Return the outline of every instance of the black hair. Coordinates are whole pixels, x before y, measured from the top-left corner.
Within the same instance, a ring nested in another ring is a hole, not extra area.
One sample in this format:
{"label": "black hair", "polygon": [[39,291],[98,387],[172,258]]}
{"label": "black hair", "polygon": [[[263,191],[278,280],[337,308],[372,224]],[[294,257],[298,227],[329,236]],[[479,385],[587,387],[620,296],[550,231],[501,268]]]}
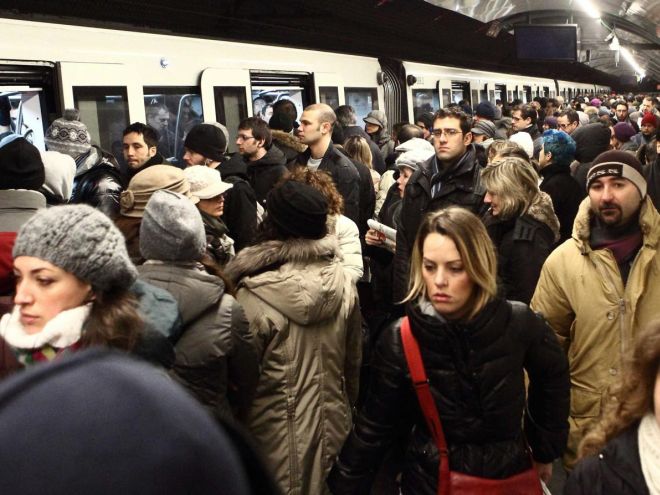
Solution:
{"label": "black hair", "polygon": [[125,128],[123,132],[123,137],[131,133],[136,133],[142,135],[144,140],[148,147],[157,147],[159,139],[159,134],[154,128],[149,125],[139,122],[134,122],[134,123]]}

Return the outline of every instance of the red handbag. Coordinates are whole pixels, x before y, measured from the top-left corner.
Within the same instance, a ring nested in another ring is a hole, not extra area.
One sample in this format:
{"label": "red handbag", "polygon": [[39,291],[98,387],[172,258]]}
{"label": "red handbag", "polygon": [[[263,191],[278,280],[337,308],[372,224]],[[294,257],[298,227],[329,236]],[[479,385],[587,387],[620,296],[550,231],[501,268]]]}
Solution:
{"label": "red handbag", "polygon": [[529,469],[518,474],[505,479],[493,479],[477,477],[454,471],[450,471],[447,446],[438,411],[430,390],[429,384],[417,341],[411,331],[409,320],[406,316],[402,321],[401,328],[401,335],[405,356],[420,406],[440,455],[438,487],[437,495],[460,495],[543,495],[540,479],[536,470],[533,466]]}

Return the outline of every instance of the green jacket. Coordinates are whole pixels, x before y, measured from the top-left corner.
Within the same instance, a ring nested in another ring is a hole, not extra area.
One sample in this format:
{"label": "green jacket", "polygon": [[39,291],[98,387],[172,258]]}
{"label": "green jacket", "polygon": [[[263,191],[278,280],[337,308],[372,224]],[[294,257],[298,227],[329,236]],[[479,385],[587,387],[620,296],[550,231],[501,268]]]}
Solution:
{"label": "green jacket", "polygon": [[270,241],[243,249],[226,267],[226,273],[238,285],[237,298],[247,315],[261,361],[261,373],[254,400],[249,410],[247,424],[283,493],[312,495],[326,492],[325,479],[351,427],[351,406],[357,398],[361,350],[361,323],[355,287],[343,270],[336,238],[329,236],[319,240],[293,239],[285,241]]}
{"label": "green jacket", "polygon": [[592,250],[589,243],[591,211],[589,197],[582,201],[575,220],[572,237],[552,252],[545,263],[530,306],[542,314],[554,330],[568,355],[571,377],[571,392],[570,431],[565,462],[570,467],[575,463],[578,446],[587,429],[596,422],[609,395],[608,390],[620,376],[625,355],[632,347],[636,334],[651,321],[660,317],[660,255],[658,248],[660,233],[660,217],[648,196],[643,202],[640,213],[640,224],[643,235],[643,245],[634,261],[625,288],[614,256],[609,249]]}

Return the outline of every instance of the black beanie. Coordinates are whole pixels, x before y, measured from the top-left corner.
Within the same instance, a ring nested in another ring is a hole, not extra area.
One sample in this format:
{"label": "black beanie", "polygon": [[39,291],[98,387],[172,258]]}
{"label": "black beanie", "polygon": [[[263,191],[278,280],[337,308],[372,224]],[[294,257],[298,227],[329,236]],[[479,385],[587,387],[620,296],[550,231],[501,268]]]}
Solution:
{"label": "black beanie", "polygon": [[17,135],[11,135],[0,141],[0,190],[13,189],[18,189],[39,190],[43,185],[45,181],[45,169],[38,149],[24,138]]}
{"label": "black beanie", "polygon": [[300,182],[292,181],[286,181],[285,183],[268,193],[266,206],[268,214],[273,223],[285,233],[293,237],[297,237],[313,239],[319,239],[325,236],[328,205],[323,195],[311,186]]}
{"label": "black beanie", "polygon": [[222,161],[227,148],[227,140],[221,129],[211,124],[206,124],[202,123],[195,126],[189,131],[184,143],[185,147],[214,161]]}
{"label": "black beanie", "polygon": [[290,115],[280,112],[278,113],[274,113],[270,120],[268,124],[271,130],[280,130],[284,132],[289,133],[293,130],[294,122]]}

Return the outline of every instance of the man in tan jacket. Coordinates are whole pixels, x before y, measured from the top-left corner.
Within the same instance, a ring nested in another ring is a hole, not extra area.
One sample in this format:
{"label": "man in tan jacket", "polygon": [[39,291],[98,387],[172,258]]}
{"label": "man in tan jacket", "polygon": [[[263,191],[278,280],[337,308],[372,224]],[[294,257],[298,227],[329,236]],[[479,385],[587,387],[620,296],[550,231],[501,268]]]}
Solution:
{"label": "man in tan jacket", "polygon": [[609,395],[608,390],[616,381],[622,369],[622,362],[636,335],[650,320],[660,318],[660,254],[657,249],[660,235],[660,217],[646,193],[647,185],[642,173],[642,166],[632,154],[619,151],[607,151],[597,156],[587,175],[588,196],[581,204],[574,223],[572,237],[559,246],[546,260],[531,304],[532,309],[543,314],[556,333],[568,355],[571,375],[571,389],[570,432],[564,462],[569,469],[575,464],[579,444],[586,431],[596,422]]}

